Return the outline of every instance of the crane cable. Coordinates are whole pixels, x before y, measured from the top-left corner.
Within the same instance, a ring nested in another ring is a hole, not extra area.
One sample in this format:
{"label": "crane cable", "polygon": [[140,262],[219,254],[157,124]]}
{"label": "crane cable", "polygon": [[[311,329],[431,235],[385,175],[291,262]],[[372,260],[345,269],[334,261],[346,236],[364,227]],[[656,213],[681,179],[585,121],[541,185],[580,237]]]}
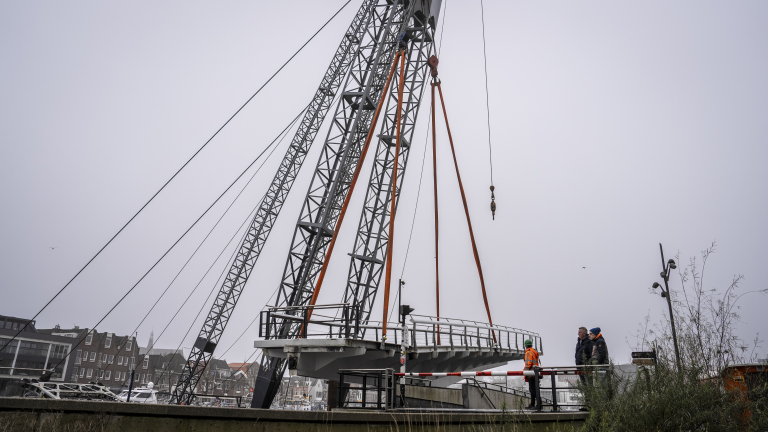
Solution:
{"label": "crane cable", "polygon": [[235,112],[168,180],[107,242],[98,251],[48,302],[1,348],[4,349],[12,342],[60,295],[112,242],[164,189],[219,133],[222,129],[230,123],[232,119],[244,109],[246,105],[258,95],[262,89],[294,59],[338,14],[352,1],[349,0],[314,33],[283,65],[239,108]]}
{"label": "crane cable", "polygon": [[[168,291],[216,228],[264,165],[287,136],[289,131],[296,123],[306,109],[300,112],[278,136],[268,145],[267,149],[271,148],[270,152],[232,201],[179,271],[136,327],[130,334],[133,335],[144,322],[160,301]],[[257,210],[264,198],[262,197],[226,245],[195,287],[189,294],[180,307],[151,346],[147,346],[147,354],[151,351],[192,295],[197,289],[235,237],[252,217]],[[122,351],[122,346],[115,355],[119,355]],[[141,355],[139,362],[144,358]],[[246,232],[243,237],[248,233]]]}
{"label": "crane cable", "polygon": [[494,191],[495,191],[495,187],[493,183],[493,173],[492,154],[491,137],[490,114],[489,101],[488,78],[487,69],[486,46],[483,0],[480,0],[483,43],[484,69],[485,79],[486,105],[487,119],[488,137],[489,153],[490,173],[491,187],[490,185],[491,195],[491,202],[490,206],[493,220],[495,220],[495,215],[496,207]]}
{"label": "crane cable", "polygon": [[[191,225],[141,277],[112,307],[91,329],[94,329],[104,321],[147,276],[175,247],[221,199],[247,172],[269,149],[267,146],[240,174]],[[59,361],[54,368],[57,367],[74,352],[73,350],[79,346],[86,339],[81,339],[77,344],[70,349],[70,352]],[[296,117],[297,118],[304,112],[304,108]],[[286,129],[287,129],[294,123],[292,122]]]}

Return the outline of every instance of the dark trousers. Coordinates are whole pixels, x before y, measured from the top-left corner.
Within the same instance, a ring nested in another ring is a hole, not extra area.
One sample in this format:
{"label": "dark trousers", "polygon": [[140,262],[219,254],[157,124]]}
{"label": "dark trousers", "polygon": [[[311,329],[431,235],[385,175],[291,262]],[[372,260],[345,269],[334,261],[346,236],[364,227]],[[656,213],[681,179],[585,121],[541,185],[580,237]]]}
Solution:
{"label": "dark trousers", "polygon": [[[528,377],[528,381],[529,391],[531,395],[531,401],[530,405],[532,406],[536,406],[537,404],[537,391],[535,383],[535,378],[533,377]],[[541,397],[540,399],[540,394],[538,394],[538,399],[540,403]]]}

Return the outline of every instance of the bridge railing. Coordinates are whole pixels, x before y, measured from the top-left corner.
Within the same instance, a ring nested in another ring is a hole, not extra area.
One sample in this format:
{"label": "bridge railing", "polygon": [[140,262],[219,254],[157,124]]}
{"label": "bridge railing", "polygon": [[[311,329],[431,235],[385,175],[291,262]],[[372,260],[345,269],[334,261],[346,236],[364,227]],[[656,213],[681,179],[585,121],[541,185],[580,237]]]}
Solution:
{"label": "bridge railing", "polygon": [[[267,339],[281,339],[298,336],[300,338],[343,338],[382,342],[383,325],[381,321],[364,320],[362,311],[347,303],[324,305],[287,307],[271,307],[261,312],[259,320],[259,337]],[[485,349],[500,349],[508,351],[524,351],[524,341],[529,338],[540,353],[543,353],[542,341],[537,333],[521,329],[469,320],[419,315],[412,315],[406,325],[409,331],[409,344],[416,349],[433,349],[444,348],[470,350],[474,348]],[[388,343],[400,344],[403,329],[400,323],[387,322]]]}
{"label": "bridge railing", "polygon": [[494,348],[498,349],[524,351],[524,340],[530,339],[539,353],[543,355],[543,348],[540,336],[536,333],[521,329],[494,324],[493,326],[487,323],[453,318],[412,315],[410,327],[411,339],[411,345],[417,348],[430,348],[435,349],[439,346],[448,346],[452,349],[458,348],[468,350],[475,347],[480,348]]}
{"label": "bridge railing", "polygon": [[[376,321],[365,321],[360,310],[346,303],[335,304],[308,306],[284,307],[270,307],[260,313],[259,324],[259,337],[267,339],[281,339],[286,338],[290,335],[296,335],[300,338],[346,338],[381,341],[383,323]],[[387,325],[390,335],[394,335],[394,343],[400,343],[398,334],[402,329],[399,323],[388,322]]]}

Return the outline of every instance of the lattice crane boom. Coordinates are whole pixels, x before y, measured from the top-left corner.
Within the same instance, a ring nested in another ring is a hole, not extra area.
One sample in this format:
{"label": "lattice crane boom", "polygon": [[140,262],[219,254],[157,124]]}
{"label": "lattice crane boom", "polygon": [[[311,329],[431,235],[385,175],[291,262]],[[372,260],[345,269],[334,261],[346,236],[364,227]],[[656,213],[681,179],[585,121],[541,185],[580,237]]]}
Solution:
{"label": "lattice crane boom", "polygon": [[352,63],[353,57],[357,51],[374,15],[373,10],[377,0],[364,0],[342,40],[317,90],[304,115],[297,131],[253,219],[233,261],[189,356],[172,397],[172,403],[190,403],[194,397],[194,389],[209,362],[255,264],[278,216],[310,148]]}
{"label": "lattice crane boom", "polygon": [[[320,271],[353,175],[377,105],[384,92],[384,86],[399,42],[398,37],[405,32],[409,55],[405,70],[407,86],[404,96],[403,136],[410,140],[425,82],[427,60],[432,47],[433,37],[427,23],[433,11],[433,2],[428,0],[399,1],[381,0],[374,9],[375,16],[356,56],[335,115],[297,223],[275,306],[280,307],[308,306],[314,292],[316,279]],[[366,197],[366,202],[377,199],[385,208],[392,196],[382,189],[391,186],[394,150],[393,134],[398,95],[396,87],[390,91],[382,132],[380,136],[371,187],[377,191],[377,198]],[[287,360],[283,358],[268,357],[262,364],[255,383],[252,407],[268,408],[278,388]],[[273,329],[270,333],[272,338],[287,339],[299,337],[302,325],[295,320],[275,318],[267,324]],[[385,221],[383,216],[361,236],[363,243],[380,242],[382,237],[377,230]],[[404,170],[407,163],[408,144],[401,147],[399,170]],[[386,235],[383,244],[377,247],[374,253],[381,251],[386,255]],[[369,220],[372,214],[366,207],[361,218]]]}

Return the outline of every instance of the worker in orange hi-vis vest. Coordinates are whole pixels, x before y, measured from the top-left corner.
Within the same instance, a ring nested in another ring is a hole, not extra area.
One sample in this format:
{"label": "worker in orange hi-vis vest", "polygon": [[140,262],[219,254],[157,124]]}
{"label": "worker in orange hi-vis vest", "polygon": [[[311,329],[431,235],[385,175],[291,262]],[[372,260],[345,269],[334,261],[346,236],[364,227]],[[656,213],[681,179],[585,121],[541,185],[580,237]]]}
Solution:
{"label": "worker in orange hi-vis vest", "polygon": [[[539,357],[539,353],[533,347],[532,341],[528,339],[524,343],[525,347],[526,347],[524,360],[525,362],[525,366],[524,370],[534,370],[534,367],[540,366]],[[540,395],[536,390],[534,377],[525,377],[525,379],[529,385],[529,391],[531,395],[531,404],[525,409],[536,409],[538,396],[539,405],[541,401]]]}

